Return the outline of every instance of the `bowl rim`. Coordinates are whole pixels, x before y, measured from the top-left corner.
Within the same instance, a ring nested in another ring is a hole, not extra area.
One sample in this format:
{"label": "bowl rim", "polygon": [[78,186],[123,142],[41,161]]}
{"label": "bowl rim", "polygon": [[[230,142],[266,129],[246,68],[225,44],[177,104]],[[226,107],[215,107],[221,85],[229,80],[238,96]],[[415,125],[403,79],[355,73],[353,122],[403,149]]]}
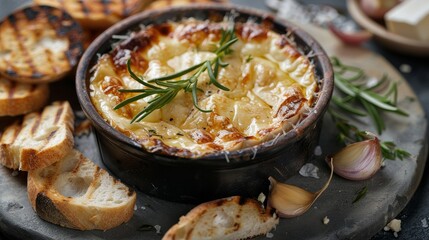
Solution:
{"label": "bowl rim", "polygon": [[349,12],[351,16],[358,24],[371,33],[380,41],[382,41],[386,46],[399,52],[411,54],[418,56],[425,56],[429,55],[429,43],[409,38],[393,33],[389,31],[379,23],[373,20],[365,14],[362,10],[358,0],[347,0],[347,7]]}
{"label": "bowl rim", "polygon": [[[156,157],[147,160],[152,161],[165,161],[165,163],[181,163],[202,166],[217,166],[229,168],[248,165],[258,160],[255,156],[268,151],[273,151],[273,147],[293,143],[301,139],[311,126],[321,119],[327,108],[333,92],[334,83],[332,67],[328,56],[316,39],[302,29],[283,19],[278,18],[267,12],[259,10],[235,5],[196,4],[192,6],[179,6],[162,9],[156,9],[142,12],[127,18],[117,23],[106,30],[93,41],[84,53],[78,65],[76,73],[76,89],[79,102],[83,111],[92,122],[103,130],[102,134],[109,139],[116,139],[120,142],[129,146],[136,150],[145,152]],[[239,15],[241,14],[248,15],[247,19],[252,16],[261,20],[268,20],[277,25],[285,29],[283,34],[287,32],[292,32],[294,36],[298,36],[311,50],[312,55],[307,57],[316,59],[320,64],[322,77],[316,80],[323,83],[319,90],[317,99],[309,114],[293,128],[280,136],[257,144],[252,146],[230,151],[221,151],[195,158],[185,158],[148,151],[138,143],[116,129],[106,122],[97,111],[90,98],[87,75],[91,68],[91,61],[99,52],[100,48],[110,40],[112,35],[125,31],[137,25],[146,19],[155,17],[160,15],[171,14],[176,15],[182,12],[198,11],[215,11],[223,14],[233,11]],[[230,161],[229,159],[239,158],[244,155],[253,157],[244,161]],[[225,159],[221,161],[213,161],[216,159]]]}

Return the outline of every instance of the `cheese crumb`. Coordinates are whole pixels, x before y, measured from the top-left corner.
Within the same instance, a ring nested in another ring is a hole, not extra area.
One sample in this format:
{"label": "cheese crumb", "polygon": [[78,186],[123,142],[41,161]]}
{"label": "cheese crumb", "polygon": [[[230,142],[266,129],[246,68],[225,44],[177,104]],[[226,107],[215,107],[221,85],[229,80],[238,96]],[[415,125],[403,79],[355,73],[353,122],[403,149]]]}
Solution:
{"label": "cheese crumb", "polygon": [[327,225],[330,221],[330,220],[326,215],[323,219],[323,224]]}
{"label": "cheese crumb", "polygon": [[257,200],[262,203],[264,203],[266,199],[266,195],[265,194],[261,192],[258,196]]}
{"label": "cheese crumb", "polygon": [[384,231],[389,231],[389,230],[393,231],[393,235],[397,238],[398,236],[398,232],[402,231],[401,230],[401,220],[395,219],[394,219],[388,223],[384,228]]}

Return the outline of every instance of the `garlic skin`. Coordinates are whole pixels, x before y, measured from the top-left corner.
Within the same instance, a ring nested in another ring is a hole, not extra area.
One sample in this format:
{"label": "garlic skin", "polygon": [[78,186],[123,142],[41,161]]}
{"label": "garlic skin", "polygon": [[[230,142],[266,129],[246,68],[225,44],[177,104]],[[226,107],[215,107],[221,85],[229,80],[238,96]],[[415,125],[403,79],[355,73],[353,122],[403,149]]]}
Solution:
{"label": "garlic skin", "polygon": [[330,176],[328,180],[325,184],[322,189],[317,192],[313,193],[305,190],[296,186],[291,185],[277,182],[273,177],[269,177],[270,185],[271,190],[268,199],[268,205],[276,210],[276,212],[280,217],[285,218],[290,218],[295,217],[301,215],[307,211],[314,203],[322,193],[326,190],[330,183],[333,175],[333,170],[334,168],[331,164],[331,172]]}
{"label": "garlic skin", "polygon": [[344,178],[351,180],[363,180],[371,178],[380,168],[382,164],[382,155],[381,148],[379,140],[375,135],[369,133],[367,134],[373,138],[368,140],[367,140],[350,144],[345,147],[335,154],[329,158],[327,158],[327,161],[332,158],[334,168],[334,172],[338,175]]}

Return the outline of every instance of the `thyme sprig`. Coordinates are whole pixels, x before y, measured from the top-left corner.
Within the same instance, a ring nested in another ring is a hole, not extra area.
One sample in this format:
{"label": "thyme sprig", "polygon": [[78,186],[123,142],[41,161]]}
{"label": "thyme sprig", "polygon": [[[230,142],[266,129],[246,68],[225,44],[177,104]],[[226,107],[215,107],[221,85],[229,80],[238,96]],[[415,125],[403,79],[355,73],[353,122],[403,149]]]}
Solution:
{"label": "thyme sprig", "polygon": [[[408,117],[407,113],[396,106],[397,100],[397,87],[396,83],[390,83],[386,74],[377,82],[373,86],[368,86],[365,81],[366,77],[363,69],[353,66],[345,65],[337,57],[332,57],[331,60],[334,69],[335,83],[335,88],[340,91],[341,96],[336,95],[332,97],[331,106],[328,108],[328,112],[339,131],[339,140],[345,144],[348,143],[366,140],[368,136],[365,131],[360,130],[359,128],[351,123],[351,119],[358,117],[365,117],[369,116],[372,120],[379,134],[386,128],[382,117],[381,112],[386,111]],[[396,147],[395,143],[388,141],[381,141],[382,156],[386,159],[394,160],[398,158],[402,160],[411,156],[409,152]]]}
{"label": "thyme sprig", "polygon": [[[234,31],[234,25],[230,24],[229,30],[223,30],[222,35],[217,48],[214,52],[217,55],[213,59],[205,61],[178,72],[157,78],[145,80],[143,76],[137,76],[132,70],[130,64],[130,58],[127,63],[127,69],[131,77],[146,88],[140,89],[120,89],[119,92],[132,93],[140,93],[123,101],[114,107],[115,110],[119,109],[133,102],[149,97],[154,97],[148,101],[148,105],[132,118],[131,123],[140,121],[156,110],[161,108],[173,100],[180,91],[183,90],[192,94],[193,105],[200,111],[205,112],[210,112],[213,110],[207,109],[202,109],[198,104],[198,99],[197,92],[202,91],[198,86],[198,78],[206,71],[210,80],[209,84],[212,84],[218,88],[225,91],[230,91],[227,87],[218,82],[217,78],[219,73],[219,69],[227,67],[229,64],[223,61],[223,57],[232,53],[231,46],[238,41]],[[190,73],[193,72],[191,76],[184,79],[180,79],[186,74]]]}

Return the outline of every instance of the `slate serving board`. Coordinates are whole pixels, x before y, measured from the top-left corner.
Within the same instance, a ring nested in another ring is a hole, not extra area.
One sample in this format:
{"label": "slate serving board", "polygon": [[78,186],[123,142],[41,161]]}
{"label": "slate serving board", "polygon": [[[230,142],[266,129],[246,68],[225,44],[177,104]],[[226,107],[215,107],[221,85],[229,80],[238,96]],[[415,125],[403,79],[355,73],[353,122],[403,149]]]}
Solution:
{"label": "slate serving board", "polygon": [[[346,63],[360,66],[372,75],[380,77],[385,72],[399,85],[399,106],[409,112],[410,116],[406,118],[385,114],[387,129],[381,137],[385,141],[393,141],[400,147],[408,151],[413,155],[411,159],[404,160],[388,161],[385,167],[370,180],[354,182],[335,176],[327,190],[306,214],[292,219],[282,219],[270,239],[368,239],[381,229],[404,208],[415,191],[422,176],[427,156],[427,120],[419,101],[406,82],[395,69],[380,56],[363,49],[344,46],[327,31],[310,26],[301,26],[315,36],[318,41],[324,46],[329,55],[335,55]],[[134,215],[130,222],[108,231],[80,231],[63,228],[46,222],[38,218],[28,202],[26,188],[26,174],[22,172],[17,173],[0,166],[0,231],[18,239],[161,239],[164,232],[195,205],[175,203],[154,198],[138,192],[138,199]],[[329,176],[329,170],[323,160],[323,155],[335,152],[339,147],[335,139],[335,129],[329,117],[325,117],[320,144],[322,155],[309,161],[319,167],[319,179],[303,177],[298,174],[287,182],[314,191],[319,190]],[[91,133],[76,138],[76,147],[95,162],[103,167],[95,133]],[[368,193],[363,199],[353,204],[357,192],[365,185],[368,189]],[[155,230],[147,231],[139,231],[140,227],[145,224],[158,225],[162,228],[158,234]],[[370,123],[366,118],[359,126],[368,130],[373,130]],[[322,220],[326,215],[330,220],[329,224],[323,224]],[[79,122],[84,118],[81,112],[76,112]],[[266,239],[266,235],[255,239]]]}

